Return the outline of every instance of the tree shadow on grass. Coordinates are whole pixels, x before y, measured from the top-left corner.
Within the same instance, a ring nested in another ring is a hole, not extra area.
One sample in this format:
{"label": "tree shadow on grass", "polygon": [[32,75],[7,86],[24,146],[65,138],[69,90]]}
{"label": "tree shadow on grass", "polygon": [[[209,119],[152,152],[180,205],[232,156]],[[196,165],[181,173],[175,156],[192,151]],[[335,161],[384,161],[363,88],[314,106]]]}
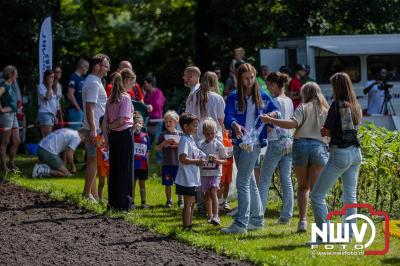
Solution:
{"label": "tree shadow on grass", "polygon": [[394,257],[392,258],[386,258],[381,261],[383,263],[381,264],[392,265],[400,265],[400,258],[398,257]]}
{"label": "tree shadow on grass", "polygon": [[266,247],[260,248],[260,250],[267,251],[291,251],[300,248],[304,248],[308,247],[304,244],[290,244],[286,245],[279,245],[270,247]]}
{"label": "tree shadow on grass", "polygon": [[291,232],[287,233],[288,232],[277,233],[279,234],[273,233],[265,233],[261,231],[257,232],[259,233],[253,232],[243,235],[239,235],[237,238],[237,239],[242,240],[248,240],[267,239],[282,239],[290,237],[291,235],[295,235],[296,234],[295,232]]}
{"label": "tree shadow on grass", "polygon": [[279,218],[280,216],[280,211],[278,210],[273,209],[269,209],[265,212],[265,216],[263,217],[268,218]]}

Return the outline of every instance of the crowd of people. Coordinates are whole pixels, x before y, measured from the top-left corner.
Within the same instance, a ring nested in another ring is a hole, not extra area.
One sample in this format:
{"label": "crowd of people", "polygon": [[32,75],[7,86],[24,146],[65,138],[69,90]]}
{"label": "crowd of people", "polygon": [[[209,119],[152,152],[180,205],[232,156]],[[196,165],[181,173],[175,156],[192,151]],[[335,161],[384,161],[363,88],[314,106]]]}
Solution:
{"label": "crowd of people", "polygon": [[[277,170],[282,189],[282,207],[277,224],[289,224],[293,216],[294,196],[291,174],[292,167],[298,182],[297,196],[299,211],[298,232],[305,232],[307,228],[307,204],[310,195],[316,223],[320,228],[326,220],[327,208],[325,199],[330,189],[342,175],[343,203],[355,203],[358,172],[361,164],[360,144],[357,138],[357,129],[362,117],[362,110],[356,99],[350,78],[346,73],[336,73],[330,78],[334,100],[329,106],[318,84],[308,78],[309,68],[303,65],[297,65],[292,76],[288,75],[288,68],[282,67],[281,71],[269,72],[268,66],[262,66],[259,77],[254,66],[245,62],[243,48],[234,50],[234,58],[229,65],[229,76],[225,87],[220,80],[221,70],[217,66],[203,74],[197,66],[188,66],[183,73],[183,83],[190,91],[186,101],[185,112],[179,115],[173,110],[163,111],[165,99],[161,89],[157,88],[154,75],[149,75],[144,79],[143,92],[130,62],[122,60],[108,85],[103,82],[110,69],[110,58],[103,54],[96,54],[89,62],[80,58],[67,86],[67,98],[70,104],[66,112],[72,124],[67,128],[53,129],[63,117],[59,102],[62,96],[60,82],[61,68],[57,67],[44,73],[43,81],[38,90],[39,109],[38,116],[42,138],[39,144],[38,161],[33,170],[32,176],[71,176],[77,172],[74,162],[74,152],[80,143],[84,145],[86,157],[85,184],[83,190],[83,197],[95,202],[103,200],[104,183],[108,180],[108,209],[128,211],[135,207],[135,184],[138,179],[141,208],[148,208],[146,200],[146,183],[149,167],[149,155],[151,144],[155,142],[158,162],[162,165],[161,182],[165,186],[166,208],[173,205],[173,185],[178,196],[178,204],[182,209],[183,228],[191,231],[194,208],[205,214],[210,225],[220,225],[219,208],[229,209],[227,198],[232,179],[236,180],[238,206],[233,224],[222,229],[222,233],[245,233],[249,230],[258,230],[264,228],[264,214],[268,207],[268,195],[273,175]],[[15,94],[10,86],[17,77],[17,68],[9,66],[4,69],[5,81],[0,84],[0,125],[4,128],[1,149],[1,167],[15,168],[15,147],[19,142],[16,120],[17,107]],[[5,159],[8,142],[12,142],[9,164]],[[237,169],[236,178],[232,178],[234,163]],[[262,147],[267,147],[261,161],[260,155]],[[356,209],[348,209],[346,216],[354,213]],[[96,188],[96,176],[100,177]]]}

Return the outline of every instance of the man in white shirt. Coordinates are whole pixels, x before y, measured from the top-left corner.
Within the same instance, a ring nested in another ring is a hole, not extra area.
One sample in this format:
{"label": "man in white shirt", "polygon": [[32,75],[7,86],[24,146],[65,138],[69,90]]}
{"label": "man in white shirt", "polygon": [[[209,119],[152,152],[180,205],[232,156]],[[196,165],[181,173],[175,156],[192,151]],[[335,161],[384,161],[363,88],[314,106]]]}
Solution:
{"label": "man in white shirt", "polygon": [[[95,181],[97,169],[97,157],[95,139],[97,134],[100,133],[99,122],[100,117],[104,115],[107,98],[106,92],[102,82],[102,78],[105,77],[110,69],[110,60],[108,56],[103,54],[97,54],[92,58],[91,65],[92,71],[85,80],[83,85],[82,94],[84,113],[84,120],[83,127],[86,131],[87,137],[85,141],[85,147],[87,155],[87,161],[85,182],[84,191],[84,196],[91,200],[95,200],[96,194]],[[93,185],[92,191],[95,195],[91,195],[91,189]]]}
{"label": "man in white shirt", "polygon": [[[51,133],[40,141],[38,151],[39,162],[34,167],[32,175],[33,178],[44,176],[59,176],[57,177],[71,176],[71,173],[76,173],[76,168],[73,159],[74,152],[78,146],[85,138],[85,134],[84,129],[80,129],[77,131],[67,128],[62,128]],[[71,163],[71,172],[66,167],[67,163]],[[59,157],[64,152],[64,158]]]}
{"label": "man in white shirt", "polygon": [[185,87],[190,88],[190,92],[189,95],[186,100],[186,111],[188,108],[188,103],[187,99],[189,99],[191,94],[192,94],[198,90],[200,86],[199,80],[200,81],[201,72],[199,68],[195,66],[190,66],[185,69],[183,77],[184,85]]}
{"label": "man in white shirt", "polygon": [[367,114],[371,115],[378,114],[385,114],[386,110],[383,110],[386,108],[383,108],[385,95],[384,85],[387,74],[387,70],[383,68],[380,68],[376,73],[376,78],[375,80],[367,81],[366,86],[365,84],[364,94],[368,94],[368,105]]}

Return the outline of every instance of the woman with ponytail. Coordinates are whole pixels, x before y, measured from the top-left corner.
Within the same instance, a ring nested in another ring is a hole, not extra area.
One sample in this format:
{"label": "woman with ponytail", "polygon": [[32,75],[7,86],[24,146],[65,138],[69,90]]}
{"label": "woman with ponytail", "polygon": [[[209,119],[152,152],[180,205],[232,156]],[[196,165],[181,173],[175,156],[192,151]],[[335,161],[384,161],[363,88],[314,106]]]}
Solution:
{"label": "woman with ponytail", "polygon": [[[204,73],[201,79],[200,88],[195,92],[189,96],[188,101],[188,105],[186,111],[187,112],[195,114],[198,118],[200,122],[198,127],[201,129],[204,120],[209,117],[213,118],[217,124],[217,136],[220,141],[222,141],[222,131],[223,127],[224,115],[225,103],[222,97],[217,93],[218,89],[218,76],[213,72],[209,71]],[[198,130],[194,138],[195,142],[197,143],[203,139],[204,137],[202,130]]]}
{"label": "woman with ponytail", "polygon": [[128,90],[135,84],[136,76],[132,70],[128,69],[124,69],[119,73],[114,74],[113,82],[113,89],[110,98],[107,100],[104,118],[104,125],[103,132],[106,132],[105,136],[106,144],[109,148],[109,165],[108,198],[108,208],[118,210],[123,210],[128,211],[132,206],[133,165],[133,137],[131,129],[133,125],[133,107]]}
{"label": "woman with ponytail", "polygon": [[322,136],[319,132],[325,121],[329,106],[319,86],[314,82],[308,82],[302,86],[301,91],[302,102],[295,111],[293,115],[290,119],[277,119],[266,116],[263,117],[263,122],[268,123],[281,128],[291,129],[295,128],[292,152],[292,160],[293,168],[297,178],[298,184],[298,191],[297,196],[299,211],[299,219],[297,232],[306,232],[307,228],[307,207],[309,194],[328,159],[328,137]]}
{"label": "woman with ponytail", "polygon": [[[277,167],[279,167],[279,176],[282,189],[283,203],[278,224],[288,224],[292,216],[293,206],[293,189],[291,179],[292,157],[292,146],[293,142],[292,133],[290,130],[276,126],[269,131],[268,138],[269,143],[266,151],[263,164],[261,170],[261,178],[259,187],[261,200],[264,212],[266,210],[268,201],[268,193],[272,177]],[[289,119],[293,116],[294,110],[293,103],[291,99],[284,94],[284,89],[289,80],[289,76],[283,73],[277,72],[271,72],[266,79],[267,85],[273,97],[272,100],[277,107],[281,115],[280,118],[285,119]]]}

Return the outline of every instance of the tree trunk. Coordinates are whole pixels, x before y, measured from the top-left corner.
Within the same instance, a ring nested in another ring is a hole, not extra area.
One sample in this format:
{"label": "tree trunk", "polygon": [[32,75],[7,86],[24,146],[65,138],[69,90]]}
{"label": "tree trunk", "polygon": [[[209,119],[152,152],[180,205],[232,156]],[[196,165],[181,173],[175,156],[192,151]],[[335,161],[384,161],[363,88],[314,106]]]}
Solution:
{"label": "tree trunk", "polygon": [[202,73],[210,69],[212,58],[212,54],[210,50],[210,46],[209,39],[212,33],[213,17],[210,13],[209,9],[211,2],[210,0],[198,0],[197,2],[196,17],[195,26],[196,34],[195,32],[196,39],[195,37],[196,42],[195,61],[196,66],[198,66],[202,72]]}

